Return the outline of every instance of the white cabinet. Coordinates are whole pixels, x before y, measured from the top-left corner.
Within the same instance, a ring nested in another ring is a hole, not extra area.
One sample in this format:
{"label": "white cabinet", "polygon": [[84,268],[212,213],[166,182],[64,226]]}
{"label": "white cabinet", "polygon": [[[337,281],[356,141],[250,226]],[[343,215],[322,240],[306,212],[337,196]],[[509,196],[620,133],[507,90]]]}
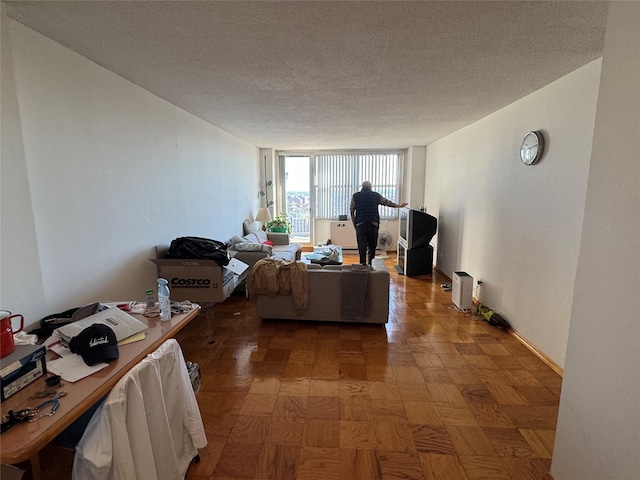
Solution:
{"label": "white cabinet", "polygon": [[330,238],[332,244],[341,246],[344,249],[357,249],[357,244],[355,228],[350,220],[346,221],[330,221]]}

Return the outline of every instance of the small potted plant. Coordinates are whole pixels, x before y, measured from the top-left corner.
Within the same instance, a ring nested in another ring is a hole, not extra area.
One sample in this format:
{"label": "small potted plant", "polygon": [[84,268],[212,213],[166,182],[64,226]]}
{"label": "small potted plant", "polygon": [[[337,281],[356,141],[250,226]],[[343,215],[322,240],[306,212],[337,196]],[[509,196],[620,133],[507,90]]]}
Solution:
{"label": "small potted plant", "polygon": [[291,233],[291,224],[288,218],[286,213],[280,213],[271,220],[267,225],[267,227],[270,232],[285,233]]}

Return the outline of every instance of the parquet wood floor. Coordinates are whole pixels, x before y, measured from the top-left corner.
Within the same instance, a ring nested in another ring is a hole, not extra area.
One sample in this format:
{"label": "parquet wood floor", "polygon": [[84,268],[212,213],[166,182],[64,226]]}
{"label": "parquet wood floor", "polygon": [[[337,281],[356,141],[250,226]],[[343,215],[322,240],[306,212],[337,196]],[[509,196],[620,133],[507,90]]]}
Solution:
{"label": "parquet wood floor", "polygon": [[[394,272],[393,258],[386,261],[391,272],[391,321],[383,326],[334,323],[258,320],[252,303],[237,295],[207,311],[184,331],[180,340],[187,358],[200,364],[204,384],[198,396],[210,444],[201,452],[202,461],[190,467],[187,480],[219,479],[330,480],[406,479],[411,480],[548,480],[554,438],[561,379],[513,337],[469,315],[451,310],[450,292],[442,292],[440,275],[407,278]],[[345,263],[357,263],[356,255],[345,255]]]}
{"label": "parquet wood floor", "polygon": [[[395,273],[393,256],[386,261],[391,273],[390,297],[391,301],[390,320],[386,325],[371,325],[269,320],[257,319],[253,302],[236,293],[223,303],[207,308],[178,337],[186,358],[201,365],[202,387],[198,397],[209,443],[201,452],[201,461],[190,466],[186,480],[523,480],[553,480],[549,474],[562,379],[512,336],[469,315],[451,309],[451,292],[443,292],[439,284],[447,280],[439,274],[409,278]],[[356,255],[345,255],[345,263],[357,263]]]}

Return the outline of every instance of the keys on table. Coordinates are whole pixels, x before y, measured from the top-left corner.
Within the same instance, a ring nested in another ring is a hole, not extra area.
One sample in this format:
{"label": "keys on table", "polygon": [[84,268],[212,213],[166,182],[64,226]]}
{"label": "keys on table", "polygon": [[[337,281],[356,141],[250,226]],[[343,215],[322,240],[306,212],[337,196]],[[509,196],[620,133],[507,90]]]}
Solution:
{"label": "keys on table", "polygon": [[[30,399],[47,399],[34,407],[28,407],[19,411],[10,410],[3,416],[1,424],[0,433],[4,432],[19,423],[36,421],[39,418],[46,416],[52,416],[56,411],[60,404],[60,399],[67,395],[67,391],[43,390],[35,393]],[[51,404],[50,410],[48,412],[43,408]]]}

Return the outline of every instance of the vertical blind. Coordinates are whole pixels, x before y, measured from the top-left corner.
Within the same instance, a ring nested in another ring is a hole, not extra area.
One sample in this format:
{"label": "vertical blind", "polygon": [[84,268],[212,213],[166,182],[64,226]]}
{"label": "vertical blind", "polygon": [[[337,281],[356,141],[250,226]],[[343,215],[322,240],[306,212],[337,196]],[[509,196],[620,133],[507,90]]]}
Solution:
{"label": "vertical blind", "polygon": [[[352,195],[359,190],[363,181],[371,181],[372,189],[392,201],[398,203],[400,194],[400,184],[404,159],[403,152],[385,153],[364,153],[339,153],[317,154],[313,156],[315,206],[314,211],[314,218],[334,219],[341,215],[349,215],[349,207]],[[380,218],[394,218],[397,214],[397,210],[387,207],[380,207]]]}

